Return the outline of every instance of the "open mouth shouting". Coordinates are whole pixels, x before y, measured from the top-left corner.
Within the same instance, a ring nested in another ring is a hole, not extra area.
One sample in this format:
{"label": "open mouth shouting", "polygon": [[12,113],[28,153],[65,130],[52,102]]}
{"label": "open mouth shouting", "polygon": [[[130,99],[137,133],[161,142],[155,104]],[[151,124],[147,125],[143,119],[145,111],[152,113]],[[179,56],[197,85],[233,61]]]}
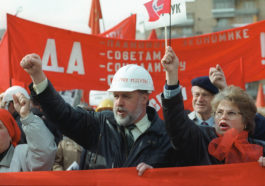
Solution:
{"label": "open mouth shouting", "polygon": [[218,123],[220,130],[225,131],[226,131],[231,128],[230,127],[226,122],[223,121],[221,121]]}
{"label": "open mouth shouting", "polygon": [[127,114],[127,110],[121,107],[119,107],[117,108],[116,109],[117,116],[118,115],[121,117],[125,117]]}

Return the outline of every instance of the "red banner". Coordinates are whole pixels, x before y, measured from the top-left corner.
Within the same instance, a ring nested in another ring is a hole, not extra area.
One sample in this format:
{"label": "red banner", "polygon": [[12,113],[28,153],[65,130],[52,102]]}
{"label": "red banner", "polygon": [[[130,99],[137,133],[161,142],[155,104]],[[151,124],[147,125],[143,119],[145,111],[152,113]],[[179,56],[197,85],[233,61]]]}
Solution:
{"label": "red banner", "polygon": [[[121,66],[132,63],[144,66],[150,73],[153,79],[155,87],[155,92],[151,94],[150,103],[159,111],[161,111],[160,94],[163,90],[163,86],[165,82],[165,76],[160,61],[164,54],[164,40],[126,40],[114,39],[78,33],[52,27],[36,23],[8,15],[7,17],[10,61],[12,78],[18,81],[29,83],[30,78],[19,65],[19,63],[23,56],[29,53],[37,53],[41,56],[45,73],[57,89],[64,89],[107,90],[114,74]],[[232,84],[240,86],[244,88],[244,83],[258,80],[265,79],[265,21],[261,21],[244,27],[194,37],[178,39],[172,39],[172,46],[180,60],[180,82],[183,87],[182,92],[184,96],[186,109],[192,110],[191,103],[190,83],[191,79],[198,76],[207,75],[210,67],[220,64],[226,75],[228,84]]]}
{"label": "red banner", "polygon": [[6,89],[10,87],[10,81],[11,81],[9,77],[10,77],[9,69],[9,65],[8,48],[8,39],[7,32],[5,32],[0,43],[0,72],[1,76],[0,81],[0,93],[5,91]]}
{"label": "red banner", "polygon": [[33,186],[59,186],[76,185],[80,186],[85,185],[89,185],[106,186],[110,185],[121,186],[130,186],[134,185],[141,186],[161,186],[159,185],[168,186],[176,185],[187,186],[197,186],[201,185],[206,186],[251,186],[258,186],[265,185],[265,168],[260,167],[257,162],[251,163],[233,164],[219,165],[203,166],[185,167],[150,169],[146,171],[144,175],[140,177],[137,175],[135,167],[129,168],[121,168],[97,170],[78,171],[32,172],[10,173],[0,173],[0,185],[7,186],[7,185],[20,186],[32,185]]}
{"label": "red banner", "polygon": [[112,28],[98,35],[111,38],[122,39],[126,39],[135,40],[136,32],[136,14],[134,14],[129,17],[123,20],[123,21]]}

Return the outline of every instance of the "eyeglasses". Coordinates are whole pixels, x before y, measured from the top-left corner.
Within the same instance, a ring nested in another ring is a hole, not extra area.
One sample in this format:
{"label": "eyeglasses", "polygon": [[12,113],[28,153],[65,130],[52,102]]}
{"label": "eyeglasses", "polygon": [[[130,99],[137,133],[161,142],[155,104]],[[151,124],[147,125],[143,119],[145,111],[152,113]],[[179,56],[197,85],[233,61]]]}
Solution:
{"label": "eyeglasses", "polygon": [[234,111],[227,111],[221,110],[217,110],[214,114],[215,118],[219,119],[223,117],[221,116],[223,116],[225,112],[227,119],[232,120],[236,119],[238,115],[242,115],[242,113]]}

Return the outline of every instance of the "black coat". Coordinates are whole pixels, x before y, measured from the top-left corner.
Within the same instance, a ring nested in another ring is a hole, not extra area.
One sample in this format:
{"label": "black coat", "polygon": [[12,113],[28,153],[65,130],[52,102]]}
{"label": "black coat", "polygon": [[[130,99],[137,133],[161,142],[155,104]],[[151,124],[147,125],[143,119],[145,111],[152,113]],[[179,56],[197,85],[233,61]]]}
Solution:
{"label": "black coat", "polygon": [[[194,121],[190,120],[184,109],[183,99],[180,93],[175,96],[169,99],[165,99],[162,94],[162,101],[164,118],[166,126],[171,141],[175,149],[178,150],[178,159],[181,159],[180,165],[184,166],[193,165],[204,165],[219,164],[223,164],[224,162],[218,160],[212,156],[208,152],[208,145],[213,139],[218,137],[214,127],[206,126],[200,126],[195,124]],[[265,141],[248,138],[249,143],[254,143],[263,146],[263,155],[265,152]]]}
{"label": "black coat", "polygon": [[69,137],[85,148],[92,152],[100,155],[105,158],[105,168],[124,167],[128,167],[137,166],[139,163],[144,162],[153,166],[158,167],[171,166],[172,164],[169,157],[172,147],[165,129],[164,122],[159,117],[154,109],[150,107],[147,108],[147,112],[148,118],[151,122],[151,126],[136,140],[130,152],[127,152],[127,146],[125,143],[125,138],[120,127],[115,120],[113,114],[98,113],[93,111],[85,111],[80,109],[76,109],[66,103],[49,82],[47,88],[40,94],[36,96],[31,83],[30,88],[32,96],[41,106],[46,117],[60,129],[62,133]]}

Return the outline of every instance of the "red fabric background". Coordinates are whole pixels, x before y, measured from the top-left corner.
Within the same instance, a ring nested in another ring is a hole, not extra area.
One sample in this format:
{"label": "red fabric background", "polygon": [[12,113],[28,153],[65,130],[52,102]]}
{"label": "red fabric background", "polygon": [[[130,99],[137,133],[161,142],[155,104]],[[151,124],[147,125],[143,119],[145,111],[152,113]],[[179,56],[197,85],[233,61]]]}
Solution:
{"label": "red fabric background", "polygon": [[109,185],[122,186],[130,186],[134,185],[141,186],[179,185],[184,186],[228,186],[258,186],[265,185],[265,168],[260,167],[256,161],[252,163],[231,164],[223,165],[200,166],[172,168],[149,169],[141,178],[137,175],[135,167],[131,168],[121,168],[98,170],[77,171],[33,172],[11,173],[0,173],[0,185],[7,186],[7,185],[22,186],[28,185],[37,186],[52,186],[59,185],[63,186],[70,185],[90,185],[105,186]]}

